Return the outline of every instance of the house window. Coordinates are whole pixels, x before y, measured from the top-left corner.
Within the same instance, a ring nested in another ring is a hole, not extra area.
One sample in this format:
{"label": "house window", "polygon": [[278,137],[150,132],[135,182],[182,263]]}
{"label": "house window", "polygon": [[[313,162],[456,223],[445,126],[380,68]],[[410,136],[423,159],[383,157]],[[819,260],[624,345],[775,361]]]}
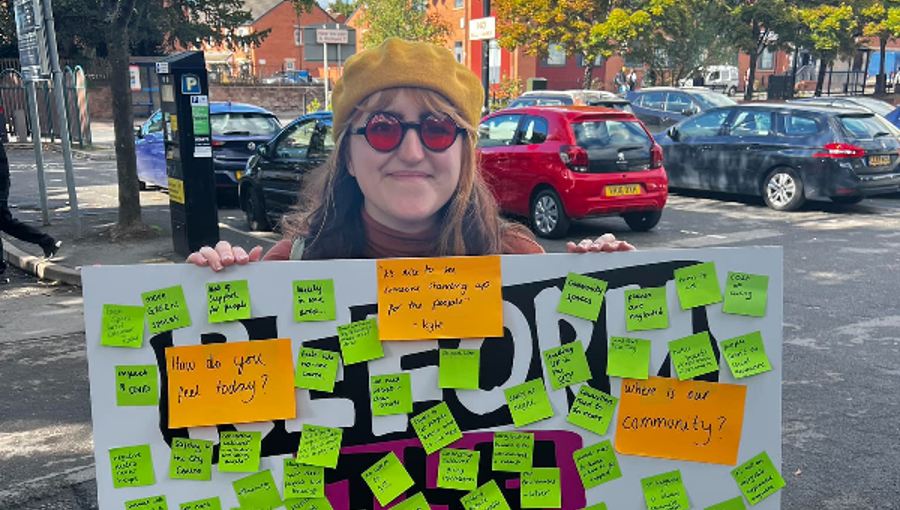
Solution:
{"label": "house window", "polygon": [[548,50],[548,57],[541,64],[545,66],[566,66],[566,56],[563,47],[557,44],[550,44]]}
{"label": "house window", "polygon": [[295,69],[295,60],[293,59],[286,59],[285,62],[285,70],[290,71],[296,70]]}
{"label": "house window", "polygon": [[491,40],[489,44],[489,73],[490,83],[500,83],[501,52],[499,45],[496,40]]}
{"label": "house window", "polygon": [[459,9],[463,8],[464,6],[464,1],[462,0],[455,0],[454,4],[454,8]]}
{"label": "house window", "polygon": [[757,68],[760,70],[774,70],[774,53],[770,47],[766,47],[758,59],[758,63]]}
{"label": "house window", "polygon": [[294,31],[294,46],[303,46],[303,29],[301,28],[295,28]]}
{"label": "house window", "polygon": [[456,41],[454,44],[454,54],[457,61],[458,62],[462,63],[463,59],[463,43],[460,41]]}
{"label": "house window", "polygon": [[[578,67],[585,67],[585,59],[583,54],[577,54],[577,63]],[[601,67],[603,64],[603,56],[597,56],[594,61],[594,67]]]}

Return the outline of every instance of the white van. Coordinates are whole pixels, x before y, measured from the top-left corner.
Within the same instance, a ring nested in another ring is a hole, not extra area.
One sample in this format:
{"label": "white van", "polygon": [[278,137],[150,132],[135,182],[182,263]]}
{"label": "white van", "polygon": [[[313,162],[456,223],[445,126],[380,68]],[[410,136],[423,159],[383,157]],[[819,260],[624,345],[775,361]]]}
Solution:
{"label": "white van", "polygon": [[[733,97],[739,89],[739,72],[737,66],[725,65],[712,65],[699,69],[703,73],[704,81],[703,86],[711,90],[719,91]],[[679,84],[683,87],[692,85],[693,81],[693,75],[681,80]]]}

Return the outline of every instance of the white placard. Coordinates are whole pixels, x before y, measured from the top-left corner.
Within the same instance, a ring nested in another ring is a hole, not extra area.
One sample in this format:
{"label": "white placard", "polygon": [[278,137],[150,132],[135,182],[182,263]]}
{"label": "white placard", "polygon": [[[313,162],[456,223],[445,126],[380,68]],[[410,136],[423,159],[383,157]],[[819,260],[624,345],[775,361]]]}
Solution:
{"label": "white placard", "polygon": [[471,40],[487,40],[494,39],[496,35],[495,24],[495,17],[484,17],[486,18],[473,19],[470,21],[469,38]]}
{"label": "white placard", "polygon": [[316,42],[319,44],[348,44],[348,31],[340,29],[316,29]]}
{"label": "white placard", "polygon": [[130,80],[130,87],[132,91],[141,91],[142,89],[140,74],[140,67],[132,65],[133,66],[129,66]]}

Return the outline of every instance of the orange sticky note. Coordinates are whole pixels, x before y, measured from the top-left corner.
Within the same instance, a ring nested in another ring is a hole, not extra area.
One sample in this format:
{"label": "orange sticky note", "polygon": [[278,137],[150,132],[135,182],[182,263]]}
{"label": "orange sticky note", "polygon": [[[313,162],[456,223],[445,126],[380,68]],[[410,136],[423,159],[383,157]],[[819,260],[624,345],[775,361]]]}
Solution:
{"label": "orange sticky note", "polygon": [[174,347],[166,348],[166,366],[168,379],[169,427],[176,428],[289,419],[296,418],[293,375],[293,360],[290,339],[268,340]]}
{"label": "orange sticky note", "polygon": [[730,465],[736,465],[742,430],[747,386],[696,381],[680,381],[668,378],[651,377],[647,380],[623,379],[617,421],[615,444],[617,453],[651,457]]}
{"label": "orange sticky note", "polygon": [[455,257],[424,259],[394,259],[378,261],[378,321],[381,340],[403,340],[496,337],[503,336],[501,264],[499,255],[478,257]]}

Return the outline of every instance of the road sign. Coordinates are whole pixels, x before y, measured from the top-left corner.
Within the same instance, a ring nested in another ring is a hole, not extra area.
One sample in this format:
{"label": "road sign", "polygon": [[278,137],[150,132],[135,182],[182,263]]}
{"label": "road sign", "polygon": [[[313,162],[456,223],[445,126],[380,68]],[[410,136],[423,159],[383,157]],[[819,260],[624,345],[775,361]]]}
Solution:
{"label": "road sign", "polygon": [[184,74],[181,78],[181,90],[182,94],[187,95],[195,95],[201,93],[200,80],[196,75],[190,74]]}
{"label": "road sign", "polygon": [[50,73],[48,52],[42,20],[43,10],[39,1],[31,0],[15,0],[14,6],[20,61],[23,78],[28,81],[38,80]]}
{"label": "road sign", "polygon": [[496,38],[495,17],[486,17],[484,18],[474,19],[470,21],[470,40],[488,40]]}
{"label": "road sign", "polygon": [[142,89],[141,81],[140,76],[140,66],[131,65],[129,66],[130,80],[130,87],[131,91],[141,91]]}
{"label": "road sign", "polygon": [[339,29],[316,29],[316,42],[319,44],[348,44],[348,31]]}

